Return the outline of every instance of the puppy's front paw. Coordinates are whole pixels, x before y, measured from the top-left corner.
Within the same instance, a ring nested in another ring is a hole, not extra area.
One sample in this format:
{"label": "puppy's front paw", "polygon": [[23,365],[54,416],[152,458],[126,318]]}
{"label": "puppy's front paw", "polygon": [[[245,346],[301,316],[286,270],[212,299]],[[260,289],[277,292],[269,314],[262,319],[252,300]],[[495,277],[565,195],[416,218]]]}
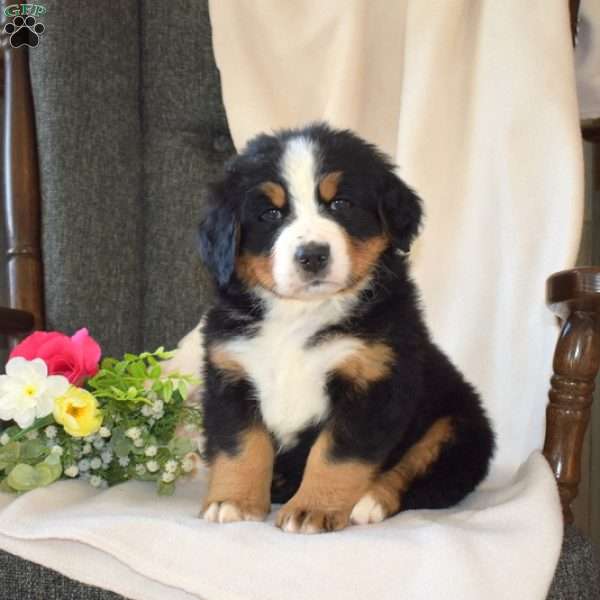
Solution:
{"label": "puppy's front paw", "polygon": [[389,515],[388,511],[384,504],[373,494],[367,493],[361,499],[354,507],[351,514],[351,522],[358,525],[363,525],[373,523],[378,523],[384,520]]}
{"label": "puppy's front paw", "polygon": [[342,529],[349,525],[350,511],[340,510],[327,510],[316,507],[297,505],[291,505],[288,503],[281,508],[276,519],[276,525],[285,532],[300,533],[316,533],[337,531]]}
{"label": "puppy's front paw", "polygon": [[258,506],[236,501],[214,501],[206,504],[202,512],[202,517],[209,522],[220,523],[227,523],[239,521],[261,521],[265,519],[268,511],[263,508]]}

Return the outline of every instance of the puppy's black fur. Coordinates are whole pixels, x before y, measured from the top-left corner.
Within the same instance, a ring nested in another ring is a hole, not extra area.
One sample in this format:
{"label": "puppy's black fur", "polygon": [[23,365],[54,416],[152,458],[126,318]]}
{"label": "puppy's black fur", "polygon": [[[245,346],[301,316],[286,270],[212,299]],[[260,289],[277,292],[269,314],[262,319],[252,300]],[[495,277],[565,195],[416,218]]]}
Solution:
{"label": "puppy's black fur", "polygon": [[[298,431],[294,444],[276,453],[271,500],[286,503],[299,488],[309,452],[319,434],[326,429],[332,435],[331,461],[357,460],[375,465],[381,474],[397,465],[408,450],[420,441],[435,422],[449,416],[453,434],[425,473],[414,479],[401,498],[401,509],[449,507],[462,499],[485,477],[494,447],[494,436],[476,391],[431,340],[422,317],[415,287],[409,276],[406,256],[397,251],[407,252],[419,229],[422,211],[420,200],[394,173],[392,164],[376,149],[349,132],[333,130],[325,125],[314,125],[302,130],[285,131],[273,136],[259,136],[227,166],[224,180],[212,188],[211,208],[200,227],[200,254],[218,285],[217,301],[207,316],[204,332],[206,349],[235,338],[256,336],[268,314],[264,298],[236,270],[236,262],[242,254],[268,258],[279,233],[295,218],[290,202],[280,209],[275,222],[271,220],[272,203],[258,190],[262,181],[275,181],[285,189],[286,183],[278,169],[287,141],[301,135],[314,141],[320,149],[320,173],[344,172],[336,198],[342,199],[339,210],[331,211],[323,203],[322,212],[339,224],[351,240],[364,241],[380,236],[389,242],[368,270],[368,286],[356,286],[358,301],[344,318],[313,335],[306,343],[307,350],[339,335],[385,344],[393,352],[394,362],[388,374],[365,388],[357,387],[348,377],[333,370],[325,382],[329,406],[327,417]],[[250,376],[234,379],[208,359],[205,370],[204,419],[206,434],[206,459],[212,463],[221,452],[234,457],[239,450],[241,434],[257,424],[263,426],[259,391]]]}

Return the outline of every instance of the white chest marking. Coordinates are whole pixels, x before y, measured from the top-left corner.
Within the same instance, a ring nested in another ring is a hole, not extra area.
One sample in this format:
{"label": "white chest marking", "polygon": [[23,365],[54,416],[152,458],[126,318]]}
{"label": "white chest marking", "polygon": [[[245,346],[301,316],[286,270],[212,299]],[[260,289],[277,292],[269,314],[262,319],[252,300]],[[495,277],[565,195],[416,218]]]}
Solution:
{"label": "white chest marking", "polygon": [[354,296],[309,302],[293,300],[271,300],[267,315],[257,335],[252,338],[236,338],[224,344],[224,348],[241,364],[255,386],[263,419],[266,425],[279,441],[282,448],[293,445],[297,433],[312,423],[317,423],[326,417],[330,407],[326,388],[327,374],[346,358],[361,349],[362,341],[346,337],[335,339],[321,343],[315,347],[305,348],[307,340],[322,328],[340,321],[347,313],[350,306],[356,301]]}

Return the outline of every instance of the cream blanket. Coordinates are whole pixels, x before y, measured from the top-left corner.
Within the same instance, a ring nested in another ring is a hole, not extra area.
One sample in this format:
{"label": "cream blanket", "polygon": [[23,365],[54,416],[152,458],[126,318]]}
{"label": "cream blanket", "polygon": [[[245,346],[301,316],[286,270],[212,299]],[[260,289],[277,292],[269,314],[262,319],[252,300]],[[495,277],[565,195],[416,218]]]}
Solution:
{"label": "cream blanket", "polygon": [[50,566],[70,576],[143,600],[199,597],[208,600],[434,599],[457,600],[544,599],[559,555],[562,527],[558,499],[551,473],[540,454],[555,324],[544,304],[544,279],[552,272],[572,265],[577,250],[582,200],[581,152],[567,6],[562,0],[326,0],[214,0],[211,4],[215,48],[229,121],[238,148],[255,132],[325,118],[337,125],[351,127],[396,157],[403,177],[425,198],[426,225],[412,258],[433,335],[482,392],[498,433],[499,449],[488,484],[453,510],[406,512],[383,523],[320,536],[285,535],[268,523],[214,525],[196,519],[203,483],[189,482],[171,499],[157,498],[152,486],[132,482],[103,492],[78,482],[63,482],[14,500],[0,495],[0,547]]}
{"label": "cream blanket", "polygon": [[455,510],[406,512],[381,524],[350,528],[342,532],[313,536],[284,534],[273,525],[274,512],[266,523],[211,524],[197,518],[204,482],[196,481],[179,486],[174,498],[157,497],[152,485],[134,482],[100,492],[84,482],[66,481],[27,494],[17,500],[0,494],[0,547],[53,568],[73,578],[122,593],[135,600],[318,600],[329,598],[344,600],[417,600],[544,599],[558,555],[561,524],[555,517],[558,508],[553,479],[539,454],[533,454],[509,485],[494,491],[479,491]]}

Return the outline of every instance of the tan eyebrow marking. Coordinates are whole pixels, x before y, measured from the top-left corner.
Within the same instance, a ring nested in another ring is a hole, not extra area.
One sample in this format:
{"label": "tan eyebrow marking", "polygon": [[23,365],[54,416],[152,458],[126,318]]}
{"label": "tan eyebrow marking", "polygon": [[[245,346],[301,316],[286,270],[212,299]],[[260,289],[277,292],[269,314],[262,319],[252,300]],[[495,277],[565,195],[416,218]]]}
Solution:
{"label": "tan eyebrow marking", "polygon": [[339,182],[343,174],[341,171],[338,171],[329,173],[322,178],[319,184],[319,192],[322,200],[326,202],[330,202],[335,196],[337,192]]}
{"label": "tan eyebrow marking", "polygon": [[275,207],[279,208],[283,208],[286,203],[286,194],[284,189],[281,185],[270,181],[268,181],[261,184],[260,188],[269,198]]}

